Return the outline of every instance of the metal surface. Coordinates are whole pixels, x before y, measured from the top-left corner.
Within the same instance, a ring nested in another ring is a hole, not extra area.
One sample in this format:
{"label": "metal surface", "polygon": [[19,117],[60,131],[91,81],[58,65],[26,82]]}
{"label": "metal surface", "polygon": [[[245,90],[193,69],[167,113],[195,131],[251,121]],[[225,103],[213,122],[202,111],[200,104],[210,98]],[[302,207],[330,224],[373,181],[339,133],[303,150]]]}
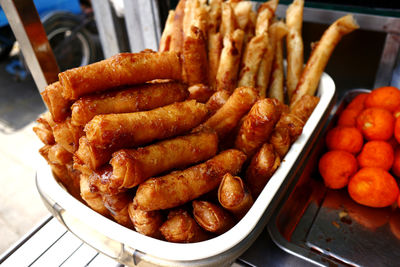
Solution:
{"label": "metal surface", "polygon": [[1,6],[5,12],[10,25],[19,44],[27,64],[31,72],[37,87],[41,93],[47,85],[58,80],[59,69],[55,58],[53,52],[47,39],[46,34],[36,9],[32,0],[0,0]]}
{"label": "metal surface", "polygon": [[[400,45],[400,34],[388,33],[386,36],[386,38],[380,61],[378,70],[376,76],[374,88],[382,87],[380,86],[394,85],[398,82],[392,79],[395,66],[396,62],[398,62],[398,58]],[[400,30],[400,24],[399,27]]]}
{"label": "metal surface", "polygon": [[[268,230],[275,243],[284,250],[303,259],[322,266],[336,265],[345,266],[349,264],[365,266],[391,266],[395,262],[399,262],[400,256],[397,249],[400,244],[399,240],[394,237],[390,230],[389,217],[394,214],[388,209],[372,209],[361,206],[350,199],[346,190],[340,191],[331,191],[326,188],[318,172],[318,161],[321,155],[325,150],[324,140],[325,132],[333,126],[338,114],[350,100],[360,93],[370,91],[363,89],[348,91],[334,109],[327,125],[319,136],[305,165],[300,167],[297,171],[297,180],[284,198],[268,225]],[[400,226],[400,218],[396,223]]]}

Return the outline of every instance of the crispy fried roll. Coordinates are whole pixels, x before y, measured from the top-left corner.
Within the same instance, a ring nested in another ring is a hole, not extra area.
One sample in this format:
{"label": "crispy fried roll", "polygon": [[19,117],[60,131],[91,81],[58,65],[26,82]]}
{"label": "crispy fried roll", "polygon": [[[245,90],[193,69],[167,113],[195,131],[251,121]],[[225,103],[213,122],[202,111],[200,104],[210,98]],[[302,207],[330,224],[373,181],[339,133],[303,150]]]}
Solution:
{"label": "crispy fried roll", "polygon": [[141,85],[118,91],[109,92],[82,97],[71,106],[72,111],[71,120],[72,124],[85,126],[84,125],[88,122],[96,115],[100,114],[121,113],[125,113],[150,110],[159,107],[185,100],[188,94],[186,85],[176,82],[167,82],[163,83],[154,83]]}
{"label": "crispy fried roll", "polygon": [[218,193],[218,199],[220,203],[224,208],[228,210],[234,214],[236,218],[240,219],[244,216],[254,203],[252,196],[245,185],[240,177],[231,175],[230,173],[226,173],[223,178],[219,186]]}
{"label": "crispy fried roll", "polygon": [[230,2],[223,2],[222,4],[221,19],[220,30],[222,37],[226,37],[225,36],[233,33],[237,28],[237,24],[235,16],[234,11]]}
{"label": "crispy fried roll", "polygon": [[206,118],[208,111],[204,104],[198,103],[194,100],[181,102],[158,108],[154,110],[132,113],[97,115],[85,126],[86,135],[89,142],[100,148],[114,148],[131,147],[145,144],[158,139],[163,139],[181,134],[186,132],[198,125]]}
{"label": "crispy fried roll", "polygon": [[136,231],[147,236],[153,237],[159,239],[163,238],[159,229],[164,222],[164,217],[160,211],[143,211],[136,208],[133,202],[131,202],[128,207],[129,216],[133,224]]}
{"label": "crispy fried roll", "polygon": [[275,99],[266,98],[257,101],[253,106],[241,125],[239,132],[236,138],[235,144],[235,148],[239,149],[246,153],[249,157],[253,155],[262,144],[266,142],[269,138],[271,133],[279,119],[281,114],[281,106],[279,102]]}
{"label": "crispy fried roll", "polygon": [[62,96],[63,88],[59,81],[48,85],[45,89],[41,94],[43,99],[47,106],[55,122],[61,122],[70,115],[70,111],[71,101],[66,99]]}
{"label": "crispy fried roll", "polygon": [[222,90],[215,92],[209,99],[206,104],[207,107],[210,112],[210,115],[213,115],[218,110],[226,103],[230,96],[230,92],[229,92],[225,90]]}
{"label": "crispy fried roll", "polygon": [[279,1],[277,0],[272,0],[262,3],[257,11],[257,18],[255,28],[255,33],[256,35],[260,35],[264,33],[268,33],[268,29],[270,25],[271,20],[274,16]]}
{"label": "crispy fried roll", "polygon": [[270,86],[268,92],[268,97],[270,98],[274,98],[278,100],[282,103],[286,102],[285,101],[284,92],[284,76],[283,53],[283,45],[282,40],[277,40],[276,48],[275,52],[275,56],[273,60]]}
{"label": "crispy fried roll", "polygon": [[169,10],[168,16],[166,21],[164,29],[162,35],[160,39],[159,50],[159,52],[162,52],[169,51],[171,46],[172,35],[174,30],[174,20],[175,14],[174,10]]}
{"label": "crispy fried roll", "polygon": [[290,103],[292,105],[301,98],[304,94],[314,95],[318,85],[321,76],[334,49],[343,36],[350,33],[359,27],[351,14],[340,18],[333,23],[324,33],[320,40],[314,48],[301,75],[300,79],[294,92]]}
{"label": "crispy fried roll", "polygon": [[193,99],[201,103],[206,103],[209,99],[214,93],[215,91],[209,86],[202,84],[197,84],[193,85],[188,88],[189,94],[188,100],[189,99]]}
{"label": "crispy fried roll", "polygon": [[202,31],[198,27],[192,26],[189,34],[184,36],[182,67],[184,68],[185,75],[184,80],[187,84],[192,85],[200,83],[208,84],[208,69],[207,48],[206,50],[207,43]]}
{"label": "crispy fried roll", "polygon": [[249,21],[250,17],[250,13],[252,9],[252,3],[249,1],[241,1],[234,5],[233,9],[236,21],[236,23],[237,27],[243,30],[245,30]]}
{"label": "crispy fried roll", "polygon": [[275,151],[273,145],[269,144],[264,144],[258,152],[254,155],[248,168],[246,172],[246,181],[249,188],[254,199],[256,199],[278,167],[280,166],[280,159],[279,155]]}
{"label": "crispy fried roll", "polygon": [[290,147],[291,143],[291,139],[289,129],[280,127],[280,128],[275,127],[270,137],[269,142],[272,146],[273,145],[274,149],[278,154],[281,160],[282,159],[283,159]]}
{"label": "crispy fried roll", "polygon": [[183,243],[191,243],[203,241],[209,238],[206,232],[203,231],[196,222],[189,214],[189,213],[183,210],[178,211],[174,211],[169,213],[167,221],[164,222],[160,228],[160,230],[165,239],[170,242]]}
{"label": "crispy fried roll", "polygon": [[234,220],[230,214],[220,206],[212,203],[208,201],[201,201],[195,200],[192,202],[193,210],[193,214],[194,218],[199,225],[204,229],[210,232],[217,234],[222,234],[230,229],[234,226]]}
{"label": "crispy fried roll", "polygon": [[225,104],[212,116],[202,125],[209,127],[215,130],[220,138],[225,137],[229,132],[233,130],[240,120],[250,109],[257,99],[257,93],[255,89],[251,87],[238,87],[229,98]]}
{"label": "crispy fried roll", "polygon": [[115,220],[117,222],[125,227],[133,229],[134,227],[131,220],[130,219],[128,209],[129,209],[129,205],[132,201],[132,197],[128,192],[124,192],[115,195],[111,195],[103,194],[102,197],[104,204],[105,207],[109,210],[111,215]]}
{"label": "crispy fried roll", "polygon": [[319,101],[319,97],[308,95],[304,95],[292,106],[290,112],[298,117],[305,123],[311,115],[314,109],[318,103]]}
{"label": "crispy fried roll", "polygon": [[223,39],[220,32],[216,32],[218,33],[210,33],[208,37],[208,73],[209,85],[213,87],[212,88],[216,89],[216,78],[220,62],[220,58],[223,47]]}
{"label": "crispy fried roll", "polygon": [[210,0],[209,3],[210,11],[209,9],[208,26],[208,32],[211,33],[215,33],[219,31],[218,27],[219,27],[221,23],[221,19],[222,5],[223,0]]}
{"label": "crispy fried roll", "polygon": [[286,82],[288,95],[288,99],[290,100],[295,90],[303,69],[304,58],[303,53],[303,47],[302,30],[303,18],[304,0],[295,0],[291,3],[286,11],[286,24],[289,30],[288,35],[286,39],[287,63],[287,80]]}
{"label": "crispy fried roll", "polygon": [[64,149],[64,147],[59,144],[52,145],[48,152],[48,158],[50,162],[62,165],[64,165],[71,162],[73,154]]}
{"label": "crispy fried roll", "polygon": [[237,28],[232,34],[228,34],[224,37],[223,42],[223,48],[221,54],[220,60],[216,77],[216,82],[217,90],[227,90],[231,92],[237,87],[237,80],[242,49],[244,34],[243,30]]}
{"label": "crispy fried roll", "polygon": [[79,139],[79,146],[78,150],[74,153],[74,159],[75,163],[81,165],[85,165],[91,169],[91,170],[95,170],[110,160],[114,150],[110,149],[106,149],[98,148],[91,144],[85,136],[84,136]]}
{"label": "crispy fried roll", "polygon": [[299,117],[292,113],[282,113],[281,117],[276,125],[277,128],[286,128],[289,130],[289,134],[291,139],[291,143],[293,143],[299,137],[302,132],[305,122]]}
{"label": "crispy fried roll", "polygon": [[42,143],[46,145],[53,145],[55,142],[53,133],[51,129],[50,127],[50,129],[45,125],[41,123],[40,123],[33,127],[33,130]]}
{"label": "crispy fried roll", "polygon": [[88,206],[97,212],[105,216],[110,215],[109,210],[105,207],[103,202],[102,197],[99,193],[93,192],[91,192],[89,184],[89,177],[83,174],[81,174],[80,179],[80,192],[82,199],[86,202]]}
{"label": "crispy fried roll", "polygon": [[164,79],[181,80],[181,65],[178,55],[174,52],[161,52],[157,53],[122,53],[101,61],[88,65],[68,70],[60,73],[59,78],[63,88],[63,98],[74,100],[83,95],[99,91],[103,91],[120,86],[127,85],[138,84],[157,79]]}
{"label": "crispy fried roll", "polygon": [[253,37],[246,45],[242,59],[240,72],[238,86],[247,86],[256,87],[256,79],[260,63],[267,48],[268,42],[268,35],[265,33]]}
{"label": "crispy fried roll", "polygon": [[84,135],[83,129],[84,128],[80,126],[76,126],[71,123],[71,119],[69,116],[66,120],[60,123],[55,124],[52,128],[53,130],[53,134],[56,142],[64,147],[68,152],[73,153],[78,149],[79,139],[81,137]]}
{"label": "crispy fried roll", "polygon": [[92,192],[97,192],[103,194],[111,195],[115,195],[121,192],[122,191],[110,191],[110,189],[108,186],[112,173],[112,167],[108,164],[107,164],[94,171],[92,170],[90,171],[89,180],[90,188]]}
{"label": "crispy fried roll", "polygon": [[240,171],[241,167],[247,157],[241,152],[237,150],[231,149],[222,152],[204,163],[194,166],[182,171],[176,171],[164,176],[150,179],[139,185],[135,198],[138,208],[146,211],[162,209],[166,209],[178,206],[196,198],[218,187],[223,175],[228,172],[236,174]]}
{"label": "crispy fried roll", "polygon": [[109,186],[118,189],[123,188],[131,188],[143,182],[150,177],[175,168],[182,168],[194,163],[200,162],[208,159],[216,154],[218,146],[218,138],[215,132],[202,132],[178,137],[141,148],[135,149],[123,149],[114,153],[110,162],[113,167],[113,173]]}

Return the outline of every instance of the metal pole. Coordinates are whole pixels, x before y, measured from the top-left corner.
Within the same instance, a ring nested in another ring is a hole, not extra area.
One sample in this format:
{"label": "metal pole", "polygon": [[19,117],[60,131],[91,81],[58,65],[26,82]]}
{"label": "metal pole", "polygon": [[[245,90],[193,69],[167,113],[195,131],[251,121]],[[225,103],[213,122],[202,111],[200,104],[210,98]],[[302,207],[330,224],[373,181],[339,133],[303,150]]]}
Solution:
{"label": "metal pole", "polygon": [[9,23],[20,46],[22,52],[39,92],[42,92],[48,84],[52,83],[58,80],[59,69],[54,55],[49,43],[43,26],[35,6],[32,0],[0,0],[1,7],[4,11]]}

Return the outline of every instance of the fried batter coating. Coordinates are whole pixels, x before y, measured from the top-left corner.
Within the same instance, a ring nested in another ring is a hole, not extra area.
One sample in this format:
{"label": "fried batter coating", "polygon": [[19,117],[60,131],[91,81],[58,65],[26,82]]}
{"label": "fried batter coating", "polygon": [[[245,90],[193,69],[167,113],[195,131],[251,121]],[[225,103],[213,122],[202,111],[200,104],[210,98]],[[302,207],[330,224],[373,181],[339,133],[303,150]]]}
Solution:
{"label": "fried batter coating", "polygon": [[246,158],[245,154],[237,150],[231,149],[222,152],[204,163],[199,164],[182,171],[176,171],[164,176],[150,179],[139,185],[136,193],[135,200],[139,209],[148,211],[153,210],[166,209],[179,206],[204,194],[216,188],[219,184],[224,174],[228,172],[236,175],[240,170]]}
{"label": "fried batter coating", "polygon": [[210,232],[217,234],[222,234],[227,231],[233,227],[235,222],[231,214],[224,209],[220,206],[212,203],[208,201],[203,201],[195,200],[192,202],[193,210],[193,214],[194,218],[199,225],[204,229]]}

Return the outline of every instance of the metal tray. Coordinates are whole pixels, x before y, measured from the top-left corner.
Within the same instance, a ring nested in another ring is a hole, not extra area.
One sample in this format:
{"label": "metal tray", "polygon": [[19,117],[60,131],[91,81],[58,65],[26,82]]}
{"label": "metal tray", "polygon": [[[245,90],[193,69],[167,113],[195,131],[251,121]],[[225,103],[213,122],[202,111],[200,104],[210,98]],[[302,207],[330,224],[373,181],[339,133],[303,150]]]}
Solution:
{"label": "metal tray", "polygon": [[394,227],[400,230],[400,211],[389,208],[373,209],[358,204],[349,197],[347,189],[335,190],[328,189],[324,186],[322,178],[318,172],[318,160],[326,150],[324,140],[326,131],[335,125],[338,115],[355,96],[361,93],[371,91],[364,89],[355,89],[347,92],[338,104],[334,108],[327,124],[318,138],[312,152],[306,159],[307,163],[297,169],[293,183],[274,213],[267,227],[273,241],[284,250],[315,264],[323,266],[397,266],[400,260],[400,235],[396,238],[390,228]]}
{"label": "metal tray", "polygon": [[328,117],[333,106],[336,92],[334,83],[330,76],[324,73],[321,79],[317,93],[320,100],[305,126],[301,135],[288,152],[281,165],[270,180],[245,217],[240,221],[229,231],[219,236],[206,241],[189,244],[177,244],[159,240],[145,236],[124,227],[98,214],[68,194],[55,180],[49,168],[45,162],[37,169],[36,182],[38,190],[46,206],[55,217],[73,233],[85,242],[99,251],[124,264],[131,266],[141,261],[148,263],[165,266],[222,266],[231,264],[253,243],[262,231],[276,206],[283,194],[287,189],[287,185],[293,175],[293,167],[303,163],[304,156],[308,154],[315,138],[320,132]]}

